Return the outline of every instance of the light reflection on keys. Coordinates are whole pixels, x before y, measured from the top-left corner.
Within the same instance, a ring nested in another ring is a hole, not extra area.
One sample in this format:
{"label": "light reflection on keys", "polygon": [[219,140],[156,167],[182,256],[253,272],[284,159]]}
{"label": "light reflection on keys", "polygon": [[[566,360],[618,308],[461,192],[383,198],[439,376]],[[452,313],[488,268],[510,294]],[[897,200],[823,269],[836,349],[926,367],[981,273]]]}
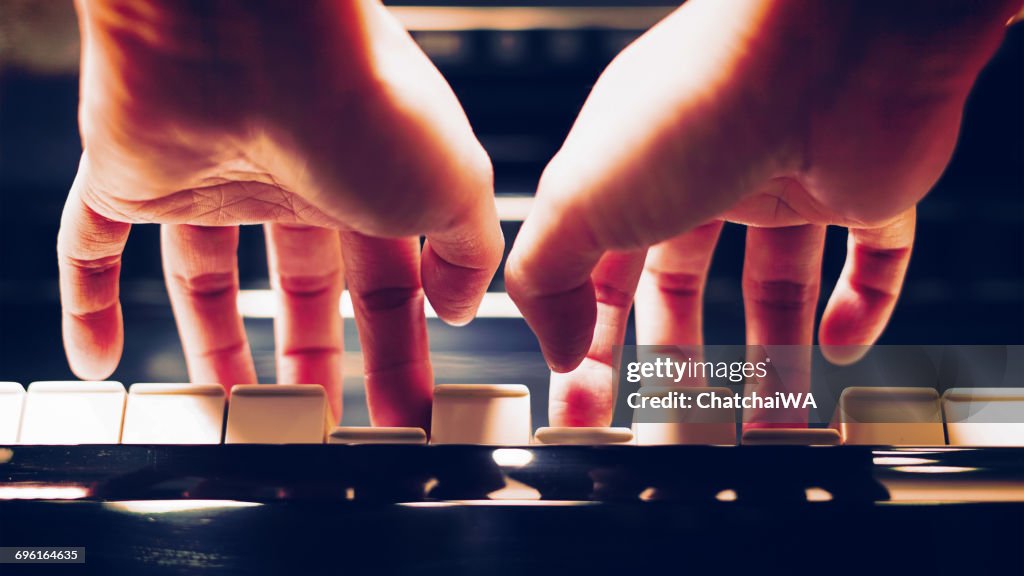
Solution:
{"label": "light reflection on keys", "polygon": [[426,444],[427,440],[426,433],[422,428],[414,427],[350,427],[338,426],[333,428],[328,437],[327,444]]}
{"label": "light reflection on keys", "polygon": [[790,445],[813,446],[834,446],[840,444],[840,435],[838,431],[830,428],[752,428],[744,431],[742,437],[742,444],[754,446],[763,445]]}
{"label": "light reflection on keys", "polygon": [[0,445],[8,445],[15,444],[18,438],[25,392],[21,384],[14,382],[0,382]]}
{"label": "light reflection on keys", "polygon": [[530,443],[531,435],[530,392],[524,385],[443,384],[435,386],[430,443],[435,444],[525,445]]}
{"label": "light reflection on keys", "polygon": [[540,427],[535,434],[535,443],[546,445],[628,445],[633,444],[633,433],[629,428],[607,427]]}
{"label": "light reflection on keys", "polygon": [[120,382],[54,381],[30,383],[26,396],[19,437],[19,444],[116,444],[120,441],[126,394],[123,386]]}
{"label": "light reflection on keys", "polygon": [[180,384],[144,384],[138,383],[131,386],[128,396],[122,435],[122,444],[217,444],[221,442],[225,408],[225,393],[222,385]]}
{"label": "light reflection on keys", "polygon": [[844,390],[837,407],[834,423],[840,431],[845,444],[869,445],[919,446],[944,445],[945,440],[938,394],[935,389],[912,387],[851,387]]}
{"label": "light reflection on keys", "polygon": [[231,390],[225,437],[225,444],[318,444],[324,442],[328,410],[324,387],[317,385],[236,385]]}
{"label": "light reflection on keys", "polygon": [[946,429],[950,445],[987,446],[1024,446],[1024,388],[954,388],[946,391],[942,397],[942,405],[946,421]]}

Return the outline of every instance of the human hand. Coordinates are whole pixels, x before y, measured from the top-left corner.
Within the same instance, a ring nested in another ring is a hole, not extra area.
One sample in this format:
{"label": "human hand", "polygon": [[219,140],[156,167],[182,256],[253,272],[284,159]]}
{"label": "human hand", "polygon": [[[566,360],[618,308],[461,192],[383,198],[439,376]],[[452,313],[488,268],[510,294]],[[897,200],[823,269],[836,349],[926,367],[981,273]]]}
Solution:
{"label": "human hand", "polygon": [[914,233],[914,207],[939,178],[955,146],[962,108],[977,74],[1001,41],[1004,24],[1019,6],[1019,0],[981,3],[794,2],[691,0],[622,52],[601,76],[564,145],[543,174],[533,211],[518,236],[506,267],[506,287],[539,339],[552,373],[549,420],[553,426],[608,426],[615,405],[611,347],[623,341],[630,308],[636,295],[637,344],[701,344],[702,296],[711,256],[724,220],[748,224],[743,282],[748,344],[812,344],[826,224],[849,228],[848,259],[821,321],[818,338],[827,357],[838,363],[852,362],[880,335],[895,305],[909,260]]}
{"label": "human hand", "polygon": [[[58,243],[65,348],[73,371],[84,379],[102,379],[113,373],[122,352],[123,332],[117,283],[122,253],[132,223],[160,223],[166,279],[192,382],[256,383],[255,369],[236,302],[239,284],[236,253],[239,224],[265,223],[272,284],[279,296],[281,313],[275,324],[278,382],[325,384],[335,416],[340,416],[342,328],[337,304],[346,279],[352,298],[363,351],[371,419],[377,425],[428,425],[433,384],[423,306],[424,293],[442,319],[458,325],[470,321],[502,256],[503,240],[494,206],[491,166],[450,88],[400,25],[375,1],[246,2],[229,0],[185,4],[166,0],[78,0],[77,7],[82,35],[80,122],[84,153],[63,214]],[[421,253],[419,235],[428,237]]]}

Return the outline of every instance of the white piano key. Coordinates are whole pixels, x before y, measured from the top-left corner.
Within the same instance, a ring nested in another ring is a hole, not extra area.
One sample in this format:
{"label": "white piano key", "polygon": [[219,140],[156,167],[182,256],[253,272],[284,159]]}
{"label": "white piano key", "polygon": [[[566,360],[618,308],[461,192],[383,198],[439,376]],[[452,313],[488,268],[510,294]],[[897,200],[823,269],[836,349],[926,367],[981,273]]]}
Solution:
{"label": "white piano key", "polygon": [[21,384],[14,382],[0,382],[0,445],[11,445],[17,443],[22,414],[25,392],[24,388]]}
{"label": "white piano key", "polygon": [[1024,447],[1024,388],[954,388],[946,391],[942,397],[942,405],[945,416],[949,445],[986,446],[1011,446]]}
{"label": "white piano key", "polygon": [[138,383],[131,386],[128,393],[122,436],[122,444],[217,444],[221,442],[225,408],[225,393],[222,385],[144,383]]}
{"label": "white piano key", "polygon": [[535,433],[535,443],[547,445],[633,445],[633,432],[629,428],[611,427],[540,427]]}
{"label": "white piano key", "polygon": [[832,446],[841,444],[841,438],[838,431],[831,428],[754,428],[743,431],[742,444],[747,445],[792,445],[815,446]]}
{"label": "white piano key", "polygon": [[325,389],[318,385],[236,385],[231,390],[225,435],[225,444],[318,444],[324,442],[328,419],[328,411]]}
{"label": "white piano key", "polygon": [[844,444],[867,445],[921,446],[945,445],[945,439],[938,393],[935,389],[916,387],[851,387],[843,390],[832,423],[839,429]]}
{"label": "white piano key", "polygon": [[26,395],[18,443],[30,445],[116,444],[120,441],[126,394],[122,383],[110,381],[94,382],[84,381],[31,382]]}
{"label": "white piano key", "polygon": [[530,391],[522,385],[443,384],[435,386],[430,443],[436,444],[523,445],[529,445],[531,437]]}
{"label": "white piano key", "polygon": [[425,431],[421,428],[415,427],[352,427],[336,426],[331,431],[327,439],[327,444],[426,444],[427,438]]}
{"label": "white piano key", "polygon": [[[696,406],[697,394],[712,394],[724,397],[731,397],[734,393],[726,387],[651,387],[639,389],[642,396],[665,396],[670,392],[684,393],[693,403],[690,408],[637,408],[634,413],[633,431],[637,445],[665,445],[684,444],[707,445],[735,445],[737,441],[736,432],[736,410],[732,408],[700,408]],[[637,414],[642,411],[645,415],[645,420],[654,420],[653,416],[664,414],[660,422],[650,421],[637,421]]]}

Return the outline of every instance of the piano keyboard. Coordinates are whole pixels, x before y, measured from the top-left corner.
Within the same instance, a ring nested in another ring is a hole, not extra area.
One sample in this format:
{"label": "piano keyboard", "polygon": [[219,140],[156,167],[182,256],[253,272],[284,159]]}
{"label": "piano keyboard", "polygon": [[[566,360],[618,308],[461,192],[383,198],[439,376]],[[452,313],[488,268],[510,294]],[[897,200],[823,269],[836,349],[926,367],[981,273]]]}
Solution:
{"label": "piano keyboard", "polygon": [[[563,553],[567,534],[585,541],[589,550],[648,550],[651,537],[668,535],[657,550],[674,549],[682,532],[691,549],[702,550],[724,540],[736,527],[761,527],[742,545],[767,544],[768,555],[796,544],[822,566],[850,549],[888,550],[893,541],[922,550],[935,541],[920,530],[969,526],[968,545],[1009,573],[1018,573],[1011,542],[1019,545],[1019,520],[1024,509],[1024,464],[1021,429],[1022,389],[951,389],[941,397],[933,390],[897,388],[851,389],[841,397],[833,428],[743,428],[732,410],[685,415],[670,423],[636,422],[632,428],[540,428],[532,435],[529,390],[521,385],[437,385],[430,434],[419,428],[332,427],[323,388],[315,385],[236,385],[227,396],[220,387],[185,384],[134,384],[128,392],[117,382],[36,382],[25,390],[18,384],[0,384],[0,516],[25,542],[71,542],[86,548],[96,573],[144,573],[155,562],[185,573],[281,573],[295,568],[287,550],[300,550],[305,559],[329,550],[339,558],[386,565],[393,560],[404,574],[421,560],[439,567],[502,542],[507,550],[536,550],[545,543],[559,543],[544,559]],[[923,560],[893,553],[903,573],[916,573]],[[586,559],[606,569],[602,555],[576,552],[573,566]],[[519,573],[517,564],[501,571],[485,561],[483,573]],[[766,556],[758,556],[745,571],[754,571]],[[644,537],[624,545],[634,531]]]}
{"label": "piano keyboard", "polygon": [[[19,383],[0,382],[0,445],[151,444],[155,445],[246,444],[421,444],[427,442],[427,432],[416,428],[361,428],[333,426],[323,387],[316,385],[239,385],[232,388],[229,400],[219,385],[138,383],[131,386],[127,394],[119,382],[32,382],[26,392]],[[818,445],[965,446],[1024,446],[1024,388],[949,389],[941,398],[932,388],[850,387],[841,394],[831,428],[750,428],[738,437],[742,444]],[[685,413],[673,423],[635,422],[632,429],[603,428],[542,428],[532,435],[529,390],[523,385],[443,384],[436,387],[429,443],[510,446],[537,444],[736,445],[738,414],[730,408]]]}

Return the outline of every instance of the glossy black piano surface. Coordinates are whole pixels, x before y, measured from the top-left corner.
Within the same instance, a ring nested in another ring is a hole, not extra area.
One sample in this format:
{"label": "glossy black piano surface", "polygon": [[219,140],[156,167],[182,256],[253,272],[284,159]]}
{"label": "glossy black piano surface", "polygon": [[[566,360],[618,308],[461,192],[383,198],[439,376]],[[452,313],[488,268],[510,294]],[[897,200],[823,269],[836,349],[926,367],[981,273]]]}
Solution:
{"label": "glossy black piano surface", "polygon": [[178,574],[312,573],[564,573],[805,572],[947,574],[1019,574],[1024,568],[1024,449],[984,448],[617,446],[593,447],[373,446],[234,446],[13,446],[0,449],[0,491],[7,500],[0,500],[0,539],[7,545],[85,546],[87,563],[74,566],[3,566],[0,573],[137,573]]}

